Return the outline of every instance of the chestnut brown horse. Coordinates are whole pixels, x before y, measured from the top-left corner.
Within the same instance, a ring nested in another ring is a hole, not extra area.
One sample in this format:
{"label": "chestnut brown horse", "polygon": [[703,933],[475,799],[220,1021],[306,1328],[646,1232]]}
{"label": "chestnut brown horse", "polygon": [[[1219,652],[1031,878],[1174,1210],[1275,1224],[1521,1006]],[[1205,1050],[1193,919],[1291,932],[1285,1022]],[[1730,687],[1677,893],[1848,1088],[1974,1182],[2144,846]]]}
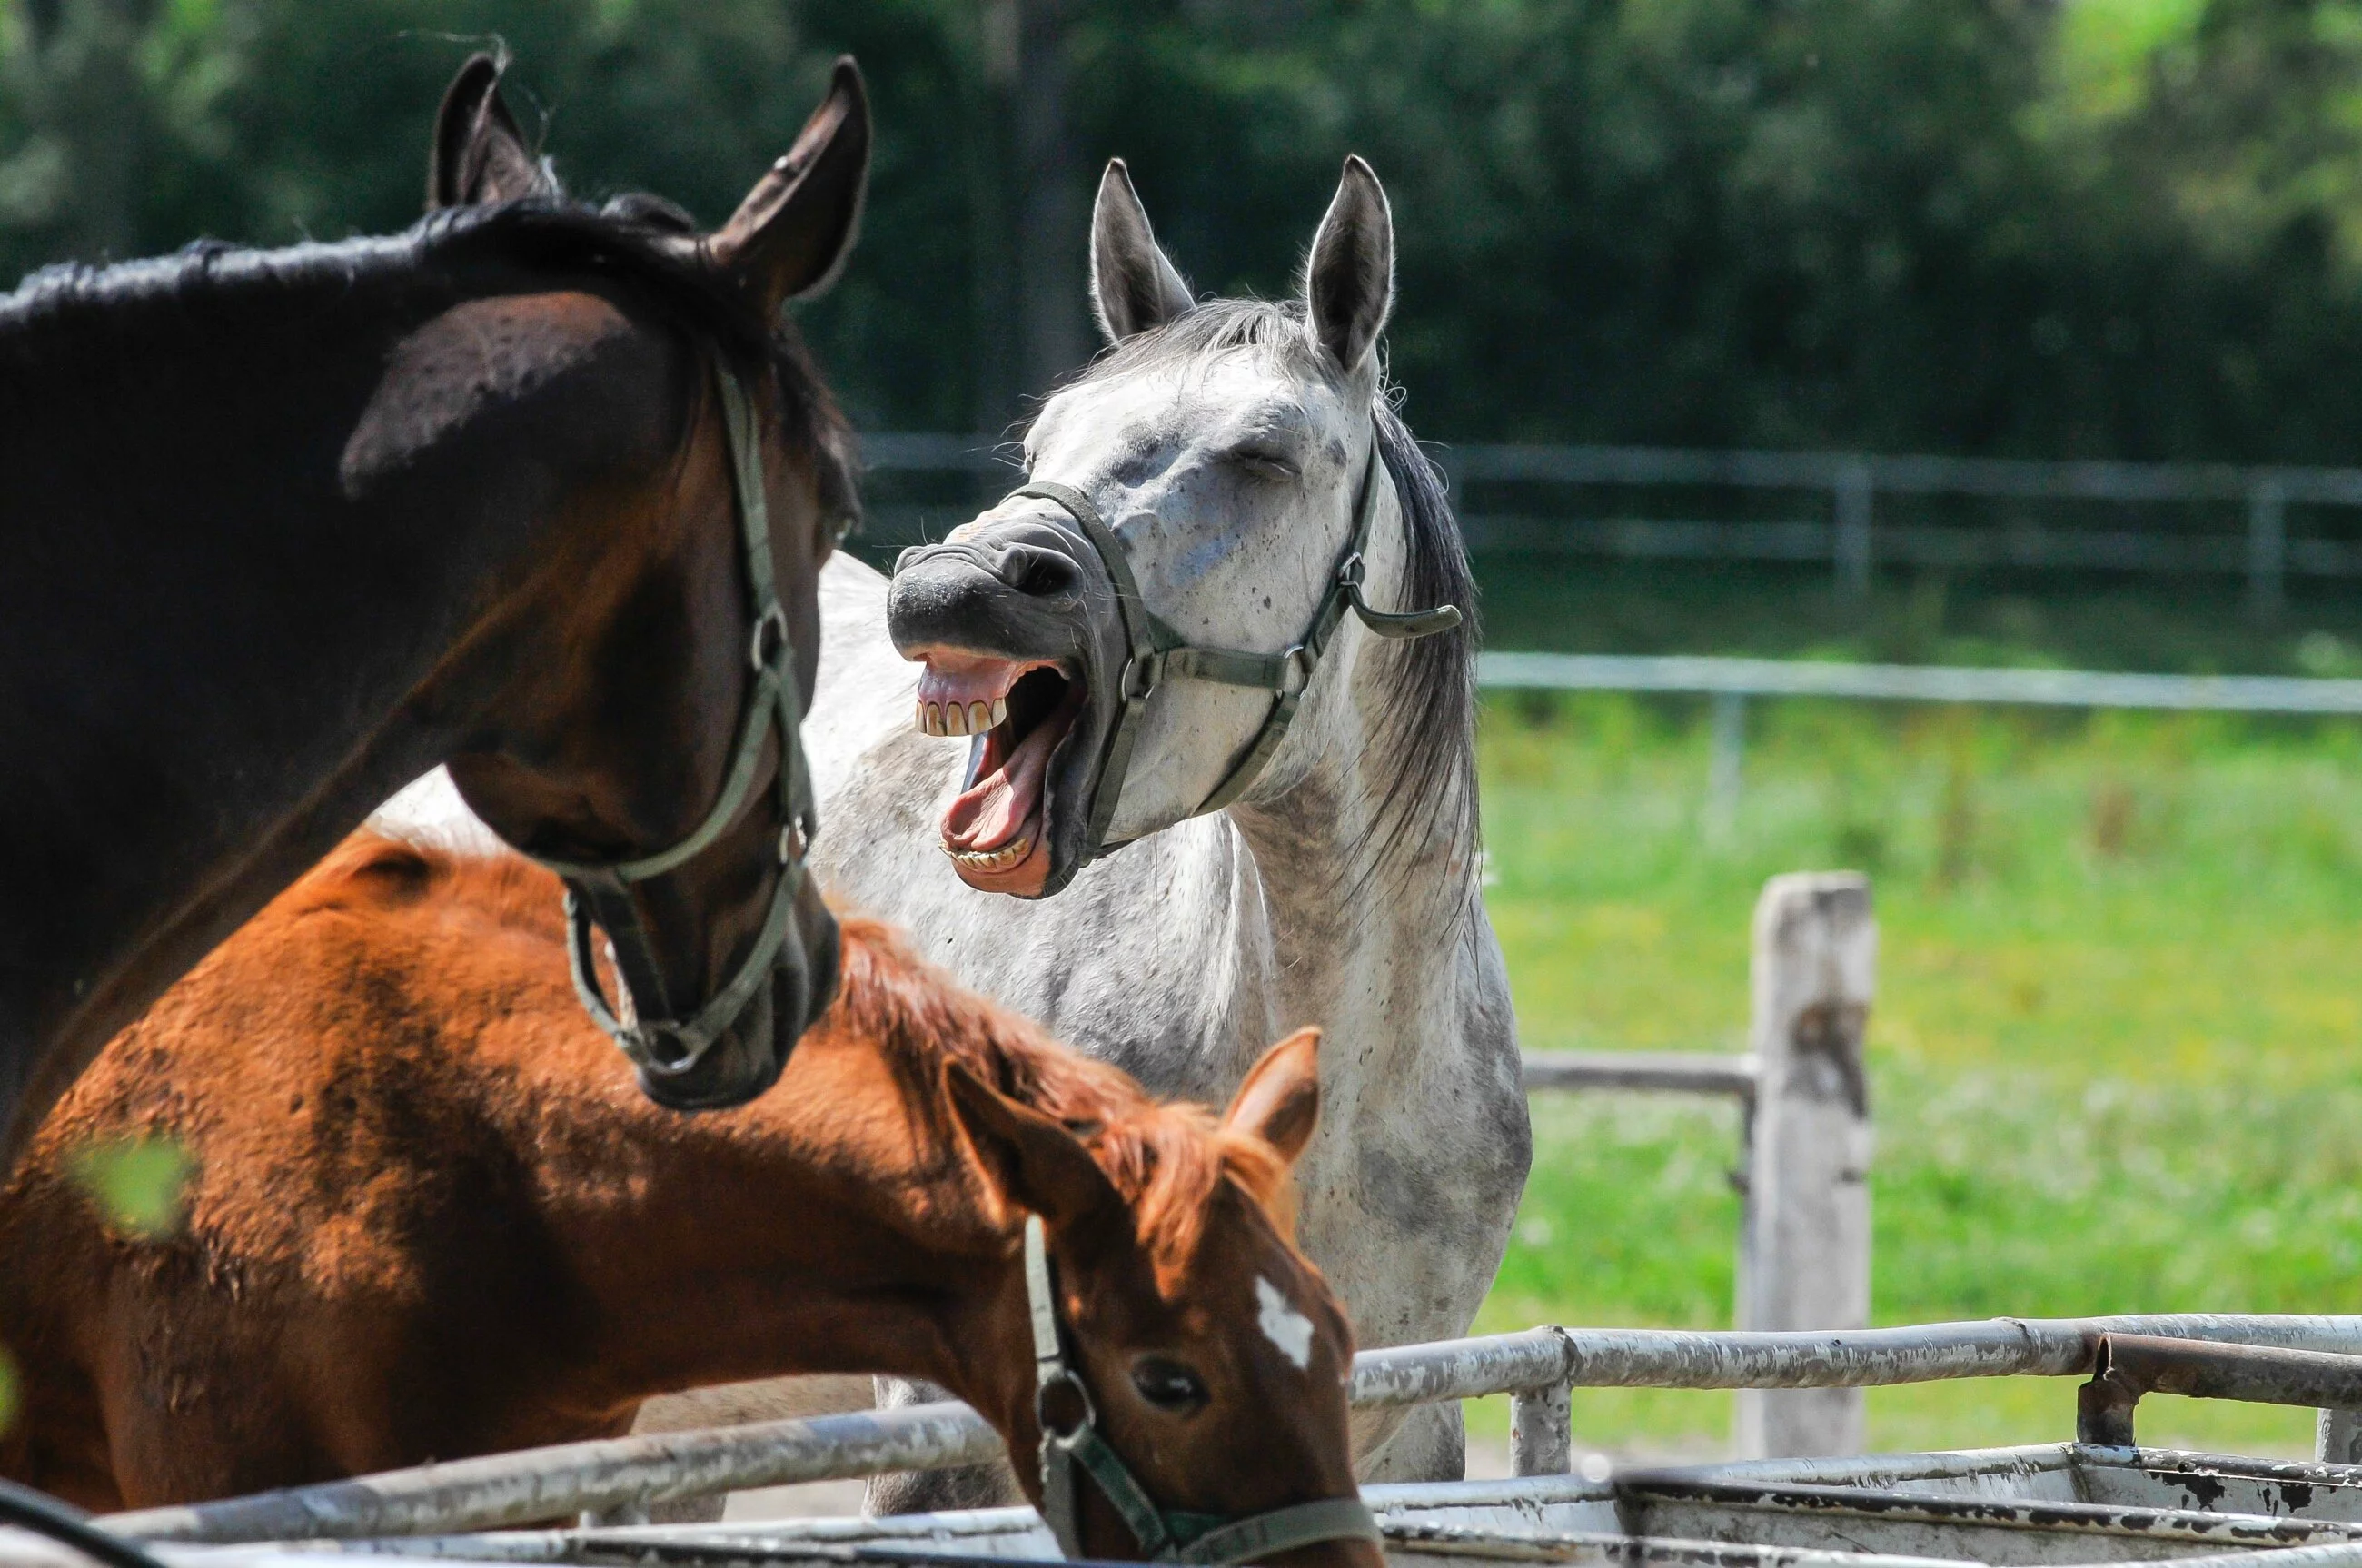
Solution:
{"label": "chestnut brown horse", "polygon": [[[569,993],[550,877],[512,857],[473,860],[361,834],[287,891],[116,1040],[50,1121],[0,1201],[0,1254],[40,1264],[0,1272],[0,1337],[17,1353],[26,1398],[17,1429],[0,1441],[0,1473],[98,1508],[165,1504],[626,1430],[640,1401],[660,1392],[793,1372],[891,1371],[937,1381],[978,1408],[1021,1457],[1038,1451],[1034,1348],[1020,1241],[1027,1213],[1043,1217],[1069,1344],[1104,1437],[1161,1507],[1229,1517],[1354,1496],[1346,1419],[1351,1331],[1331,1292],[1290,1242],[1289,1166],[1315,1130],[1318,1036],[1308,1030],[1269,1052],[1222,1117],[1152,1100],[1121,1072],[1056,1045],[1019,1015],[956,988],[873,921],[844,919],[841,988],[770,1094],[745,1109],[682,1118],[649,1106]],[[75,1151],[129,1138],[173,1140],[195,1162],[182,1226],[167,1240],[120,1234],[74,1181]],[[1086,1484],[1080,1542],[1093,1556],[1142,1554],[1102,1497]],[[1352,1538],[1300,1549],[1287,1560],[1376,1567],[1374,1545]]]}
{"label": "chestnut brown horse", "polygon": [[[868,111],[849,61],[798,142],[713,236],[688,234],[629,204],[601,212],[504,188],[519,171],[469,155],[488,127],[486,66],[454,89],[432,189],[489,204],[436,212],[406,234],[259,252],[202,245],[166,259],[39,271],[0,301],[0,1171],[91,1057],[205,952],[332,847],[390,792],[440,758],[493,830],[529,853],[609,867],[674,847],[724,798],[745,713],[789,689],[808,701],[819,647],[814,579],[852,498],[842,418],[777,311],[833,276],[853,237],[868,163]],[[705,853],[620,896],[646,937],[633,951],[643,1019],[710,995],[774,936],[759,994],[698,1066],[650,1088],[678,1105],[734,1103],[759,1090],[826,998],[835,933],[819,897],[765,851],[787,828],[767,788],[791,734],[767,736],[747,805]]]}

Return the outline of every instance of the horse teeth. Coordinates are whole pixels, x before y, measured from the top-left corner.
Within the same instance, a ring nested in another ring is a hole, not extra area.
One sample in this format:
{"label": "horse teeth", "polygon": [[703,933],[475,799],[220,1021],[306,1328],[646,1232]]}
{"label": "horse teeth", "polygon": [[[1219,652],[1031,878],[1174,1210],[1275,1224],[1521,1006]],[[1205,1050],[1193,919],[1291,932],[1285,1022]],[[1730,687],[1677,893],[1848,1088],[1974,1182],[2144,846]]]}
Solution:
{"label": "horse teeth", "polygon": [[945,734],[955,736],[966,735],[968,732],[967,717],[965,704],[955,701],[944,704],[943,709]]}
{"label": "horse teeth", "polygon": [[990,723],[989,727],[998,727],[1007,722],[1009,715],[1008,701],[1004,698],[994,700],[989,710]]}
{"label": "horse teeth", "polygon": [[970,702],[967,706],[967,717],[969,732],[974,734],[983,734],[991,725],[991,708],[981,701]]}
{"label": "horse teeth", "polygon": [[921,734],[932,736],[938,734],[939,714],[935,704],[921,701],[917,704],[916,727]]}
{"label": "horse teeth", "polygon": [[1025,859],[1033,847],[1029,834],[996,850],[985,852],[954,850],[946,846],[946,854],[967,868],[982,871],[999,871],[1016,866]]}

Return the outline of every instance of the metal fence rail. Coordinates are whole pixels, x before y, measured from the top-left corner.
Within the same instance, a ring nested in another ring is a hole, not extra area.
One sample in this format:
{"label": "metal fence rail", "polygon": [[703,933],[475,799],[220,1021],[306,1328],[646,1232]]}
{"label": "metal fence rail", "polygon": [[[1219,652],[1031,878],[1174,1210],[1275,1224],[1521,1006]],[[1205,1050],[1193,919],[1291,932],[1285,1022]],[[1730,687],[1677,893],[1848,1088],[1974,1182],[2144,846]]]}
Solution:
{"label": "metal fence rail", "polygon": [[[2003,459],[1824,451],[1788,452],[1574,446],[1469,445],[1438,450],[1457,497],[1469,483],[1790,491],[1827,497],[1827,517],[1781,521],[1696,521],[1502,514],[1462,504],[1463,524],[1473,547],[1667,558],[1829,562],[1848,591],[1866,591],[1875,559],[1957,568],[2001,567],[2245,573],[2257,609],[2277,609],[2289,575],[2362,576],[2362,545],[2335,538],[2289,536],[2288,506],[2362,508],[2362,469]],[[2236,502],[2245,512],[2244,532],[2013,527],[1880,526],[1875,519],[1878,495],[2139,505]],[[885,433],[866,437],[863,453],[870,471],[1013,476],[1008,444],[988,436]]]}
{"label": "metal fence rail", "polygon": [[1665,657],[1486,651],[1479,657],[1479,684],[1497,690],[1620,690],[1747,697],[1812,697],[1882,701],[2244,712],[2292,715],[2362,714],[2362,679],[2237,676],[2184,676],[2051,669],[1908,666],[1681,656]]}
{"label": "metal fence rail", "polygon": [[[1520,1333],[1363,1353],[1355,1363],[1351,1397],[1357,1408],[1396,1407],[1503,1394],[1513,1396],[1513,1454],[1519,1474],[1564,1474],[1572,1449],[1564,1394],[1569,1387],[1644,1386],[1694,1389],[1842,1388],[2003,1375],[2086,1376],[2095,1369],[2103,1334],[2124,1333],[2362,1354],[2362,1317],[2146,1315],[2072,1320],[2011,1320],[1827,1332],[1726,1332],[1544,1328]],[[221,1543],[339,1539],[471,1530],[762,1485],[976,1463],[999,1452],[998,1438],[966,1406],[944,1404],[709,1430],[561,1445],[195,1505],[110,1515],[101,1522],[113,1533],[138,1540]]]}

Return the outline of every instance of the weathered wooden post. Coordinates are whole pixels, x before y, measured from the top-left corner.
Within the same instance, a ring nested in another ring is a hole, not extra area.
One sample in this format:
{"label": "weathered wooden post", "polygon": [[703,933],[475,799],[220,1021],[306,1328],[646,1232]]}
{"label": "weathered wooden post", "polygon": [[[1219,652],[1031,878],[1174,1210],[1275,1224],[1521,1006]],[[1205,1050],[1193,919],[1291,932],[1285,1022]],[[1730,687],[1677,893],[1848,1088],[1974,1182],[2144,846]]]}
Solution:
{"label": "weathered wooden post", "polygon": [[[1738,1326],[1749,1330],[1844,1329],[1868,1326],[1871,1279],[1869,1172],[1872,1139],[1862,1045],[1874,979],[1876,936],[1867,877],[1851,872],[1787,874],[1771,878],[1758,901],[1753,928],[1751,1048],[1761,1065],[1751,1127],[1748,1202],[1740,1257]],[[1737,1400],[1736,1450],[1742,1458],[1848,1454],[1864,1447],[1863,1395],[1859,1388],[1739,1392]]]}

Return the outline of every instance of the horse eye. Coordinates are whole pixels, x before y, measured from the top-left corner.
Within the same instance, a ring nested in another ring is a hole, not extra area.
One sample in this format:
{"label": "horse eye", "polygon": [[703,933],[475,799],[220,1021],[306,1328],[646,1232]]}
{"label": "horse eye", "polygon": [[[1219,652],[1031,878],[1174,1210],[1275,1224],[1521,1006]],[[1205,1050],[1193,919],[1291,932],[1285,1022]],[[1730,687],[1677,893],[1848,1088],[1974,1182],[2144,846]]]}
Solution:
{"label": "horse eye", "polygon": [[1242,451],[1231,454],[1230,460],[1254,479],[1272,482],[1291,481],[1298,476],[1294,466],[1282,458],[1269,453],[1255,451]]}
{"label": "horse eye", "polygon": [[1189,1413],[1206,1405],[1209,1396],[1203,1384],[1194,1370],[1166,1357],[1143,1356],[1133,1364],[1131,1375],[1135,1387],[1143,1398],[1160,1408],[1179,1413]]}

